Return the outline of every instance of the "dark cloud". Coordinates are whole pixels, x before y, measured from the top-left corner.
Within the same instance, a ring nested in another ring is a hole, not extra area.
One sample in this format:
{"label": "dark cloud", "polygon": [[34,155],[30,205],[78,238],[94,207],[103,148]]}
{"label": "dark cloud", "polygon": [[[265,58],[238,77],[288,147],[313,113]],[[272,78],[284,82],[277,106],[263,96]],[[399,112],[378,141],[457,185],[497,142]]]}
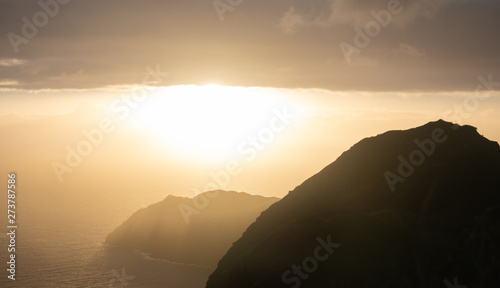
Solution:
{"label": "dark cloud", "polygon": [[[354,24],[362,29],[374,16],[369,12],[387,9],[387,0],[368,1],[356,0],[313,1],[283,0],[274,1],[242,0],[240,4],[225,12],[222,22],[211,1],[109,0],[90,1],[74,0],[58,5],[59,11],[29,39],[23,35],[23,16],[33,24],[33,16],[43,9],[35,1],[5,0],[0,2],[0,77],[0,88],[38,89],[45,88],[90,88],[141,83],[146,66],[160,65],[162,70],[171,73],[166,82],[159,85],[219,83],[230,85],[287,87],[318,87],[339,90],[471,90],[475,87],[477,75],[500,74],[500,17],[500,1],[401,1],[402,11],[396,15],[392,15],[390,23],[358,53],[352,54],[352,62],[348,63],[339,45],[343,42],[356,47]],[[16,54],[8,38],[10,32],[26,39],[25,43],[18,44],[19,50]],[[42,0],[43,3],[59,3],[54,0]]]}

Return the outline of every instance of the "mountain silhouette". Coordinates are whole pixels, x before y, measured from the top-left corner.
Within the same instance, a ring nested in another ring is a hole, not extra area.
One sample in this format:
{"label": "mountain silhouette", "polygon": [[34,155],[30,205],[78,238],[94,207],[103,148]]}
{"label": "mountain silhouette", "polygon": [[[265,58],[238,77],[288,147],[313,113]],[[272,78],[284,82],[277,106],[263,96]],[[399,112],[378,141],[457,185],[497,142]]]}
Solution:
{"label": "mountain silhouette", "polygon": [[215,267],[217,262],[253,221],[257,218],[260,213],[279,200],[278,198],[257,196],[239,192],[217,190],[200,194],[193,198],[178,197],[169,195],[162,201],[139,210],[107,236],[105,243],[124,247],[144,250],[151,253],[152,257],[165,259],[175,262]]}
{"label": "mountain silhouette", "polygon": [[372,287],[500,287],[500,148],[498,144],[483,137],[472,126],[460,126],[440,120],[405,131],[390,131],[380,135],[362,140],[317,174],[310,178],[264,212],[244,233],[220,261],[207,283],[206,288],[241,288]]}

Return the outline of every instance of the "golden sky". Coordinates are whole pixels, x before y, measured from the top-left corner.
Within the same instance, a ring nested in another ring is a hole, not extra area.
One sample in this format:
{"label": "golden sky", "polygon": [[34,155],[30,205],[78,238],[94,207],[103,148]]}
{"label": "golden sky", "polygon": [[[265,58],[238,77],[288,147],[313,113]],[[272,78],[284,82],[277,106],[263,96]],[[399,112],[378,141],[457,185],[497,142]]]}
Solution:
{"label": "golden sky", "polygon": [[412,128],[440,118],[478,127],[480,133],[492,140],[500,140],[499,110],[499,93],[494,91],[482,94],[485,98],[474,98],[472,93],[441,93],[335,92],[319,89],[250,88],[213,85],[201,86],[187,85],[179,86],[143,88],[145,97],[136,102],[133,97],[139,90],[128,90],[100,95],[101,91],[67,92],[66,97],[59,95],[53,96],[54,91],[26,92],[21,96],[5,96],[1,97],[0,135],[3,140],[0,151],[3,172],[14,169],[29,180],[24,185],[39,189],[43,187],[52,191],[67,191],[82,190],[86,193],[145,193],[161,199],[167,194],[192,196],[207,190],[222,188],[280,197],[326,166],[360,140],[391,130]]}
{"label": "golden sky", "polygon": [[[1,167],[4,172],[14,168],[25,172],[31,186],[57,190],[146,190],[155,195],[175,194],[192,196],[226,179],[228,189],[281,197],[328,164],[361,139],[395,129],[406,129],[439,119],[477,126],[480,133],[495,141],[499,141],[500,63],[500,1],[395,1],[330,0],[294,1],[120,1],[116,0],[82,1],[73,0],[13,1],[0,1],[0,88],[0,134],[3,141],[0,145]],[[79,148],[84,155],[73,155]]]}

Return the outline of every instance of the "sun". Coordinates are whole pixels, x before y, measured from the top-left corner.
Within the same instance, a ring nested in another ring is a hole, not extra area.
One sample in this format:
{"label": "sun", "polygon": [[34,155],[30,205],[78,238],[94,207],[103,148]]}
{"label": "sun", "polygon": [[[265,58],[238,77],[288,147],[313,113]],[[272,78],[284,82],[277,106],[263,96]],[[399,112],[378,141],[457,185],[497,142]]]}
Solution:
{"label": "sun", "polygon": [[142,105],[139,112],[134,116],[134,122],[161,143],[162,147],[183,157],[198,161],[224,161],[233,156],[237,149],[238,143],[256,131],[266,122],[273,110],[284,105],[284,99],[273,93],[260,88],[229,87],[213,84],[202,86],[189,85],[158,88]]}

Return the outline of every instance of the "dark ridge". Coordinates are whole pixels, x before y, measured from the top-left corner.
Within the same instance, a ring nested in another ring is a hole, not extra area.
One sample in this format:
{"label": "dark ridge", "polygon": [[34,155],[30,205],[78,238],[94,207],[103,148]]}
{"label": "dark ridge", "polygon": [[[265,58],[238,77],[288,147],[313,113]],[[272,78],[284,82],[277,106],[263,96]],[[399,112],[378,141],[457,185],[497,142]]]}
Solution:
{"label": "dark ridge", "polygon": [[[455,277],[460,285],[470,287],[500,287],[500,148],[498,144],[481,136],[474,127],[457,125],[441,120],[404,131],[392,131],[362,140],[321,171],[307,180],[261,214],[224,256],[207,282],[206,288],[353,287],[448,287],[444,281],[454,284]],[[323,261],[319,261],[313,253],[321,240],[341,244]],[[402,160],[409,161],[409,155],[413,155],[414,171],[402,169],[402,173],[397,172]],[[398,176],[405,181],[394,181],[388,175]]]}

